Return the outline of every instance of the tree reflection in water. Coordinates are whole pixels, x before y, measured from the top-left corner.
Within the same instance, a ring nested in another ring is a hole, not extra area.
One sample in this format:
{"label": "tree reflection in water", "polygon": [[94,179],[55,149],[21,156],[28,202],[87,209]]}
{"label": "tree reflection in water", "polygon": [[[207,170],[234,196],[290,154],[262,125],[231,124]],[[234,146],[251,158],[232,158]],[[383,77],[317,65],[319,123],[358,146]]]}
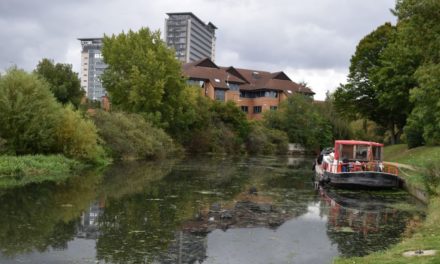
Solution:
{"label": "tree reflection in water", "polygon": [[0,250],[3,255],[11,257],[18,254],[35,251],[43,252],[49,248],[60,249],[65,249],[68,241],[72,240],[76,232],[76,224],[81,214],[95,197],[95,189],[99,184],[101,177],[101,172],[97,171],[90,171],[81,177],[73,177],[63,183],[53,183],[49,182],[38,184],[31,184],[24,187],[0,191]]}

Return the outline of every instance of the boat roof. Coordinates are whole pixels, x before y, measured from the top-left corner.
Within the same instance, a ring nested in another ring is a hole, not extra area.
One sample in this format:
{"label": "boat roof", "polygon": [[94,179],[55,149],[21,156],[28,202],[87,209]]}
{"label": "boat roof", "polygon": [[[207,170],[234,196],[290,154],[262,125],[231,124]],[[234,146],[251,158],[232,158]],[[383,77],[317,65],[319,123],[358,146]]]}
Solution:
{"label": "boat roof", "polygon": [[378,146],[382,147],[385,146],[381,143],[367,141],[351,140],[336,140],[335,143],[335,148],[338,145],[363,145],[374,146]]}

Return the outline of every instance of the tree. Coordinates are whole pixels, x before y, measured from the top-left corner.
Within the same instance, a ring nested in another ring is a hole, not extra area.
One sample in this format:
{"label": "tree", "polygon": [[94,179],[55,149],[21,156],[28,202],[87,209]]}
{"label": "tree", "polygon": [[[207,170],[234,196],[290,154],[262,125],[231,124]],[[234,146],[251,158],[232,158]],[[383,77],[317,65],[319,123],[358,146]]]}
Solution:
{"label": "tree", "polygon": [[313,104],[311,99],[297,93],[281,103],[279,109],[276,111],[267,111],[264,116],[266,126],[270,128],[285,131],[287,134],[290,142],[300,143],[310,150],[315,150],[321,147],[330,146],[333,144],[332,127],[329,121],[324,118]]}
{"label": "tree", "polygon": [[49,87],[52,92],[57,100],[63,104],[71,103],[77,108],[79,105],[83,96],[84,96],[84,92],[80,86],[80,80],[77,73],[73,72],[72,65],[68,64],[63,64],[59,63],[55,64],[52,60],[45,58],[39,62],[35,70],[35,74],[36,73],[49,83]]}
{"label": "tree", "polygon": [[406,49],[411,50],[414,55],[412,59],[417,59],[419,63],[414,75],[417,81],[414,88],[411,92],[411,102],[415,105],[408,120],[408,124],[405,129],[409,146],[413,147],[424,144],[440,144],[440,93],[439,89],[440,85],[440,53],[439,55],[440,45],[439,39],[440,33],[440,2],[433,0],[397,0],[395,13],[401,25],[399,32],[402,39],[402,46]]}
{"label": "tree", "polygon": [[147,28],[143,28],[136,32],[130,31],[118,35],[104,36],[102,54],[108,67],[102,76],[103,84],[106,88],[113,106],[127,112],[142,113],[157,122],[175,136],[179,131],[179,126],[187,126],[181,122],[187,118],[181,116],[187,113],[184,94],[185,82],[181,74],[181,63],[175,59],[173,51],[166,47],[165,43],[161,40],[159,31],[152,32]]}
{"label": "tree", "polygon": [[352,56],[348,79],[348,83],[339,87],[335,93],[335,105],[339,112],[353,119],[362,118],[371,120],[382,126],[388,130],[392,144],[397,143],[402,133],[408,116],[412,108],[412,104],[409,101],[409,92],[414,86],[415,79],[412,76],[418,61],[414,61],[411,51],[402,47],[397,32],[397,28],[389,23],[385,23],[361,40],[356,49],[356,53]]}
{"label": "tree", "polygon": [[61,117],[59,112],[63,109],[56,101],[49,88],[46,82],[41,81],[36,76],[15,68],[8,70],[6,74],[1,76],[0,81],[0,137],[6,140],[6,146],[9,151],[17,154],[40,153],[47,153],[52,151],[55,144],[54,134]]}
{"label": "tree", "polygon": [[101,162],[103,158],[101,148],[98,144],[98,138],[94,124],[84,119],[80,114],[69,107],[64,108],[61,104],[57,102],[50,90],[48,83],[38,78],[36,74],[30,74],[18,69],[13,68],[0,78],[0,138],[7,153],[22,154],[37,154],[60,153],[72,158],[90,162]]}

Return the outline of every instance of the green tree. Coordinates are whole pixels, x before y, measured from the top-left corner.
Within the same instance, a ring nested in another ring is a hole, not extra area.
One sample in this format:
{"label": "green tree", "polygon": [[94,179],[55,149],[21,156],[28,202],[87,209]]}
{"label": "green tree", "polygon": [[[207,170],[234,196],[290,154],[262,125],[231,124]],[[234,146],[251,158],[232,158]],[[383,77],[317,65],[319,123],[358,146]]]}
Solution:
{"label": "green tree", "polygon": [[348,79],[348,83],[339,87],[334,94],[335,98],[335,106],[340,113],[354,120],[360,118],[371,120],[387,129],[389,133],[391,143],[397,143],[402,133],[412,106],[409,101],[409,91],[414,85],[415,80],[411,77],[418,62],[413,59],[411,51],[402,47],[398,36],[396,27],[386,23],[369,34],[360,41],[356,49],[356,53],[352,56]]}
{"label": "green tree", "polygon": [[118,35],[104,36],[103,55],[108,67],[102,76],[103,83],[109,93],[113,106],[127,112],[142,113],[157,122],[169,132],[174,135],[178,133],[182,126],[186,127],[187,123],[181,124],[182,120],[187,120],[186,116],[187,112],[184,93],[185,82],[181,74],[181,63],[175,59],[173,51],[166,47],[165,43],[161,40],[159,31],[152,32],[147,28],[143,28],[136,32],[130,31]]}
{"label": "green tree", "polygon": [[353,132],[350,126],[350,121],[345,118],[338,113],[335,108],[335,102],[334,95],[327,92],[325,101],[321,103],[316,101],[315,105],[321,116],[323,116],[330,124],[332,128],[333,140],[341,139],[349,139],[353,138]]}
{"label": "green tree", "polygon": [[300,143],[310,150],[315,150],[321,147],[331,146],[333,142],[332,127],[330,123],[324,116],[320,114],[316,107],[313,105],[313,101],[309,98],[302,95],[297,94],[290,97],[280,104],[278,111],[267,111],[264,116],[266,126],[270,128],[285,131],[287,134],[290,142]]}
{"label": "green tree", "polygon": [[440,87],[440,55],[438,51],[440,50],[440,43],[439,39],[440,35],[440,2],[433,0],[398,0],[396,4],[396,8],[395,12],[401,25],[399,32],[402,42],[403,48],[411,50],[413,54],[413,59],[420,60],[420,65],[416,70],[414,76],[417,81],[415,87],[411,92],[411,100],[414,105],[405,130],[409,146],[412,147],[424,144],[440,144],[440,92],[438,87]]}
{"label": "green tree", "polygon": [[73,72],[72,65],[68,64],[56,63],[56,64],[51,60],[45,58],[39,62],[35,70],[35,74],[36,73],[49,83],[50,90],[51,90],[58,101],[64,104],[71,103],[77,108],[79,105],[83,96],[84,96],[84,92],[80,86],[80,80],[77,73]]}
{"label": "green tree", "polygon": [[47,82],[40,79],[36,74],[32,74],[13,68],[0,78],[0,137],[6,152],[16,154],[37,154],[62,153],[69,157],[89,162],[99,162],[103,158],[101,149],[98,143],[98,138],[94,124],[83,119],[81,115],[69,107],[63,108],[61,104],[57,102],[50,90]]}
{"label": "green tree", "polygon": [[8,69],[7,74],[0,76],[0,137],[6,140],[6,146],[9,151],[18,154],[48,153],[53,151],[55,143],[54,135],[61,117],[59,112],[63,109],[56,101],[54,97],[50,91],[47,83],[38,79],[36,75],[29,74],[16,68]]}

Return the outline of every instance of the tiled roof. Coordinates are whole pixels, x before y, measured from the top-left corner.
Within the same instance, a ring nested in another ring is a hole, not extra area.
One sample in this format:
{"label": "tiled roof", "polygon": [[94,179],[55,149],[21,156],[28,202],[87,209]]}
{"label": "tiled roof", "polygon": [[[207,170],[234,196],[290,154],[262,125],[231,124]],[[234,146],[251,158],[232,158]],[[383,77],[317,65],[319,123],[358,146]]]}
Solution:
{"label": "tiled roof", "polygon": [[205,81],[209,80],[213,86],[217,88],[228,89],[227,82],[236,83],[240,85],[240,90],[272,90],[283,91],[288,95],[297,92],[308,94],[315,94],[310,88],[298,84],[290,80],[290,78],[283,72],[278,72],[272,73],[265,71],[247,69],[243,69],[232,67],[220,67],[218,66],[208,58],[191,63],[187,63],[183,65],[183,72],[185,76],[191,79],[205,80]]}

